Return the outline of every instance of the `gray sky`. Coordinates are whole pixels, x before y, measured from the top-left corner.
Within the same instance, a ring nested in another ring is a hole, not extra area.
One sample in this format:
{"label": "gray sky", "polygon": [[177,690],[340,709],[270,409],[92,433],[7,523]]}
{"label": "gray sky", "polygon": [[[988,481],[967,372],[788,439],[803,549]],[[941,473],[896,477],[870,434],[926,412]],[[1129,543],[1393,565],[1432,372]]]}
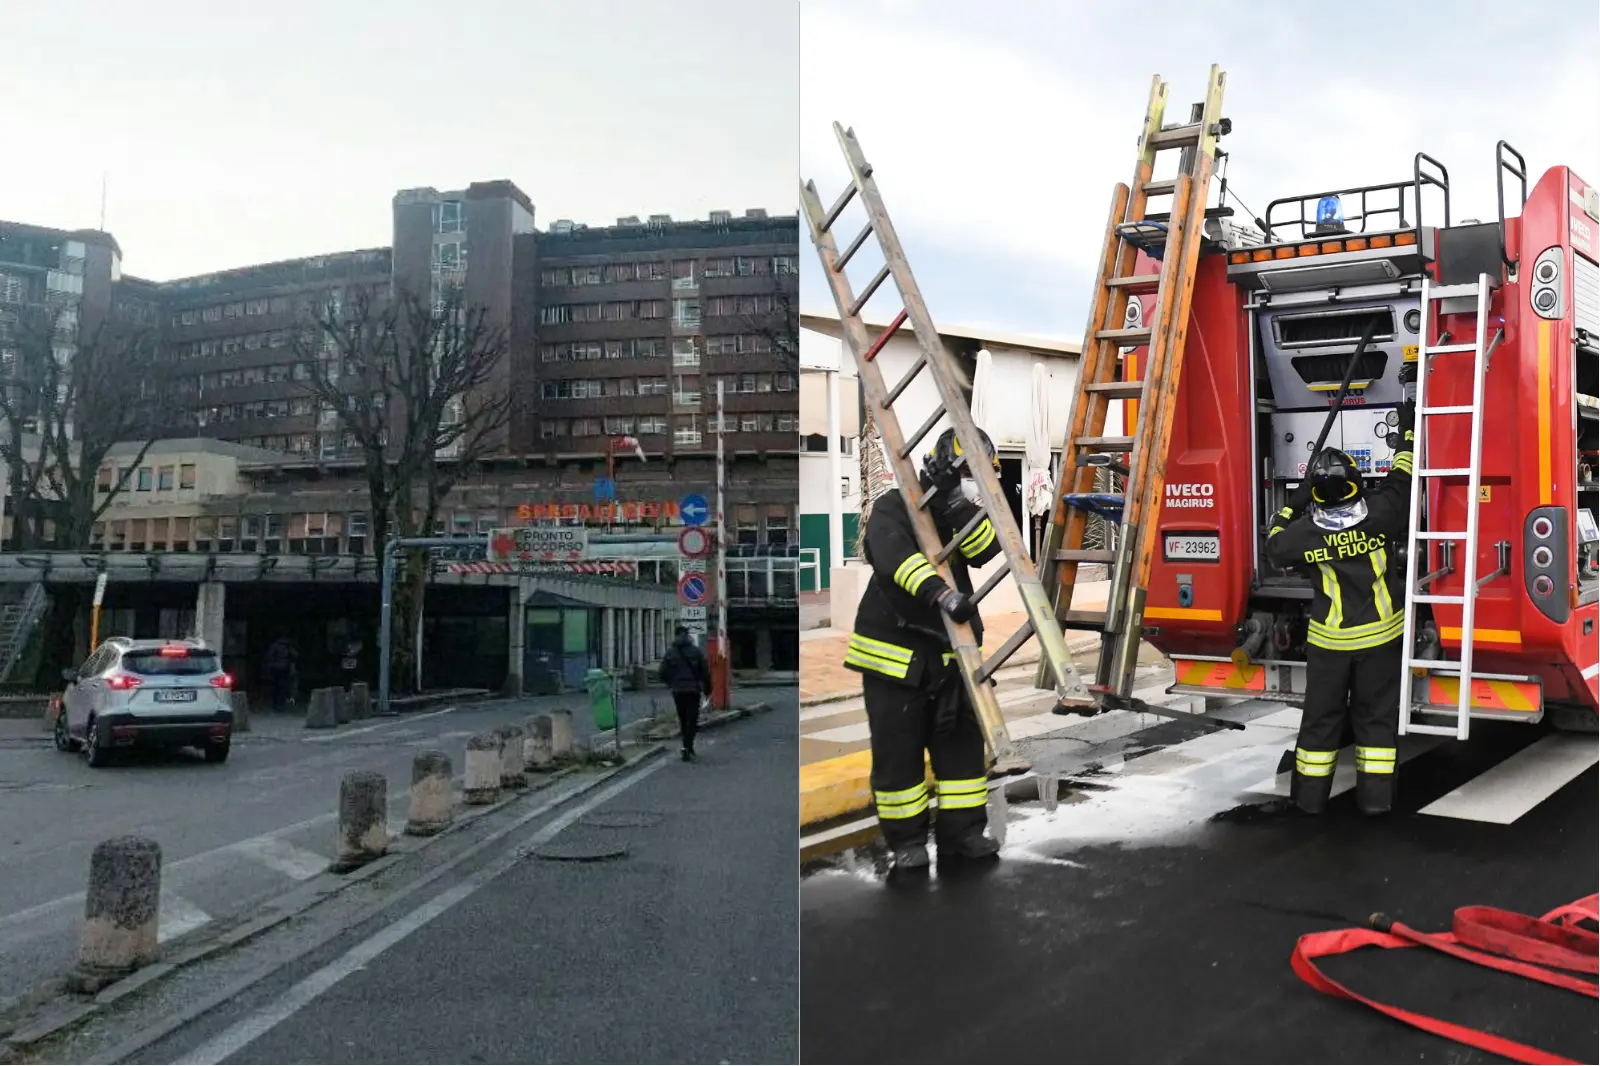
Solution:
{"label": "gray sky", "polygon": [[[1464,0],[1306,2],[1302,0],[1149,0],[1136,6],[1099,0],[805,0],[802,11],[801,162],[803,177],[816,179],[825,204],[844,186],[843,164],[831,123],[855,126],[925,297],[938,321],[1079,339],[1113,186],[1131,178],[1136,138],[1155,73],[1170,81],[1168,121],[1186,118],[1213,61],[1225,70],[1230,187],[1257,214],[1273,199],[1363,184],[1410,180],[1414,153],[1424,150],[1450,168],[1453,218],[1495,219],[1495,142],[1505,138],[1527,158],[1531,184],[1551,166],[1569,165],[1590,184],[1600,183],[1600,20],[1594,0],[1545,0],[1523,5]],[[802,304],[807,311],[834,311],[813,251],[803,255]],[[850,270],[858,290],[879,264],[863,255]],[[886,291],[870,305],[886,318],[898,309],[897,297]],[[840,244],[853,237],[860,218],[847,215]]]}
{"label": "gray sky", "polygon": [[559,217],[606,225],[627,214],[704,218],[712,209],[795,211],[798,57],[798,0],[485,0],[283,1],[255,4],[170,0],[81,0],[65,3],[0,0],[0,39],[7,41],[0,115],[0,218],[66,228],[98,226],[102,171],[109,171],[107,228],[119,239],[127,272],[160,280],[265,261],[390,243],[391,195],[404,187],[459,188],[474,180],[513,179],[535,202],[540,229]]}

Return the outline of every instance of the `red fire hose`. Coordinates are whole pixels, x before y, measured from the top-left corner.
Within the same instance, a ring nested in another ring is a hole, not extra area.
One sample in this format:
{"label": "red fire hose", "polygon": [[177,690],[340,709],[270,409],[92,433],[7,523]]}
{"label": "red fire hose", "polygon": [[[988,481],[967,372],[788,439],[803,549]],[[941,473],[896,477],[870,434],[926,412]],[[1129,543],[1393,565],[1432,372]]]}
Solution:
{"label": "red fire hose", "polygon": [[1579,922],[1600,923],[1600,895],[1591,895],[1536,919],[1494,907],[1470,906],[1456,910],[1451,933],[1424,933],[1377,913],[1371,916],[1371,928],[1353,928],[1309,934],[1299,938],[1290,961],[1295,972],[1303,981],[1321,992],[1358,1002],[1414,1027],[1522,1064],[1569,1064],[1579,1062],[1496,1035],[1413,1012],[1360,995],[1324,975],[1312,961],[1366,947],[1393,948],[1428,947],[1463,960],[1597,998],[1597,984],[1573,974],[1596,975],[1600,968],[1600,936]]}

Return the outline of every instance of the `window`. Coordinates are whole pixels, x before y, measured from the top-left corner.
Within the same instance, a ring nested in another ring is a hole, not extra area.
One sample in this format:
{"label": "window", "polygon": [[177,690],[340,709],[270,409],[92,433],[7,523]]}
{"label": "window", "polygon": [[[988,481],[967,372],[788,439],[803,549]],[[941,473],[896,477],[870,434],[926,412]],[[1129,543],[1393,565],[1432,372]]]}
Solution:
{"label": "window", "polygon": [[181,464],[179,470],[179,489],[191,490],[196,487],[197,475],[197,464]]}
{"label": "window", "polygon": [[582,361],[599,360],[604,357],[604,342],[594,341],[592,342],[577,342],[572,344],[570,348],[571,357],[572,361]]}
{"label": "window", "polygon": [[740,313],[748,315],[754,315],[771,313],[775,310],[773,298],[769,295],[749,295],[738,297],[738,305]]}
{"label": "window", "polygon": [[279,315],[287,313],[290,308],[290,300],[286,297],[275,297],[270,299],[269,304],[269,313],[275,315]]}
{"label": "window", "polygon": [[637,302],[609,302],[604,305],[604,319],[608,321],[619,321],[634,317],[637,309]]}
{"label": "window", "polygon": [[771,272],[775,275],[793,275],[797,273],[797,256],[774,256],[771,262]]}
{"label": "window", "polygon": [[730,258],[715,258],[706,261],[703,271],[703,276],[709,278],[734,276],[734,260]]}
{"label": "window", "polygon": [[169,491],[174,488],[175,480],[175,468],[169,464],[158,469],[158,489],[162,491]]}
{"label": "window", "polygon": [[541,271],[541,285],[550,286],[563,286],[571,283],[571,273],[569,268],[551,268]]}
{"label": "window", "polygon": [[352,513],[348,518],[347,541],[348,553],[358,555],[365,553],[366,541],[369,535],[368,524],[368,516],[364,513]]}
{"label": "window", "polygon": [[552,439],[567,434],[567,420],[557,420],[543,419],[540,423],[540,433],[542,439]]}
{"label": "window", "polygon": [[103,467],[98,471],[97,480],[97,490],[100,492],[109,492],[112,488],[114,472],[112,467]]}
{"label": "window", "polygon": [[783,547],[790,543],[792,532],[791,519],[788,506],[781,504],[768,505],[766,523],[766,543],[772,546]]}
{"label": "window", "polygon": [[443,234],[450,234],[464,231],[464,217],[463,206],[460,201],[441,201],[438,208],[438,233]]}
{"label": "window", "polygon": [[254,316],[263,315],[268,312],[269,302],[266,298],[247,301],[245,304],[245,314],[248,316]]}
{"label": "window", "polygon": [[698,328],[701,323],[701,307],[698,299],[681,298],[673,300],[673,325],[680,328]]}
{"label": "window", "polygon": [[545,325],[556,324],[564,324],[571,321],[571,305],[553,305],[540,308],[540,323]]}
{"label": "window", "polygon": [[782,392],[790,392],[795,390],[796,385],[793,373],[781,372],[774,375],[774,383],[775,391]]}
{"label": "window", "polygon": [[664,280],[667,276],[665,263],[657,261],[635,263],[637,279],[643,281]]}
{"label": "window", "polygon": [[236,302],[222,306],[222,318],[237,318],[243,316],[243,302]]}
{"label": "window", "polygon": [[599,265],[576,267],[571,269],[571,285],[593,285],[602,283],[604,279],[604,267]]}
{"label": "window", "polygon": [[785,433],[794,432],[798,433],[798,416],[791,414],[780,414],[776,420],[776,431]]}
{"label": "window", "polygon": [[736,543],[743,545],[756,545],[759,540],[760,514],[757,505],[749,504],[740,504],[735,506],[735,531]]}
{"label": "window", "polygon": [[635,419],[628,417],[609,417],[604,419],[604,430],[607,435],[615,435],[634,434],[636,425]]}
{"label": "window", "polygon": [[463,254],[462,243],[458,241],[441,243],[436,246],[436,261],[438,269],[452,272],[463,268]]}
{"label": "window", "polygon": [[663,416],[641,416],[637,424],[637,434],[644,435],[658,435],[667,433],[667,419]]}
{"label": "window", "polygon": [[756,272],[755,267],[757,261],[748,257],[737,257],[735,260],[735,274],[741,276],[749,276]]}
{"label": "window", "polygon": [[636,274],[635,263],[623,263],[607,264],[604,268],[604,277],[607,282],[625,282],[635,280]]}
{"label": "window", "polygon": [[600,436],[604,433],[601,421],[595,418],[585,418],[583,419],[574,419],[572,423],[571,437]]}
{"label": "window", "polygon": [[700,350],[698,342],[695,338],[681,338],[673,341],[673,366],[678,367],[696,367],[700,365]]}
{"label": "window", "polygon": [[147,466],[139,468],[137,472],[137,491],[151,491],[153,486],[152,468]]}
{"label": "window", "polygon": [[645,396],[665,395],[669,390],[669,383],[666,377],[640,377],[638,381],[638,395]]}
{"label": "window", "polygon": [[756,391],[757,375],[753,374],[740,374],[737,379],[738,387],[734,391],[746,393],[752,393]]}
{"label": "window", "polygon": [[638,302],[638,317],[642,319],[658,319],[666,316],[666,301],[660,300],[646,300]]}
{"label": "window", "polygon": [[269,514],[264,517],[264,531],[262,549],[265,553],[274,554],[281,550],[284,531],[284,517],[280,514]]}
{"label": "window", "polygon": [[721,336],[707,336],[706,341],[706,355],[733,355],[738,353],[738,337],[734,335],[723,335]]}
{"label": "window", "polygon": [[[183,311],[179,317],[182,325],[192,325],[196,320],[196,313],[193,309]],[[218,309],[207,309],[208,311],[213,310],[220,310]]]}
{"label": "window", "polygon": [[604,305],[599,303],[571,305],[570,311],[572,322],[595,322],[603,320],[604,310]]}

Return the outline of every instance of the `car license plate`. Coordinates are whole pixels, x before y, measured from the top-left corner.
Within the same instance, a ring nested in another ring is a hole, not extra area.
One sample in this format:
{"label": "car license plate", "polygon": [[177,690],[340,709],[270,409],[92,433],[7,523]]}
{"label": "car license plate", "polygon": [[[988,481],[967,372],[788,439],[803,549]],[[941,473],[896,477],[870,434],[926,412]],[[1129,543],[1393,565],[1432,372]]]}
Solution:
{"label": "car license plate", "polygon": [[1171,534],[1164,537],[1164,556],[1167,561],[1209,561],[1214,562],[1220,560],[1220,537],[1215,534]]}
{"label": "car license plate", "polygon": [[155,690],[154,695],[156,702],[193,702],[196,697],[195,691],[191,689],[169,689],[165,690]]}

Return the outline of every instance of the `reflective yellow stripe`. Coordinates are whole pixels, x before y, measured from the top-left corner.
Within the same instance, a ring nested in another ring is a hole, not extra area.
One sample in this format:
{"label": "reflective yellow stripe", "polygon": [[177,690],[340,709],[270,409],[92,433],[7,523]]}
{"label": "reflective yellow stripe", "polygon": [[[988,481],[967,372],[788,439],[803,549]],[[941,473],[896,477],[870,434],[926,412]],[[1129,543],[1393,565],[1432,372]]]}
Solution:
{"label": "reflective yellow stripe", "polygon": [[1314,621],[1308,622],[1308,628],[1313,631],[1321,632],[1336,638],[1342,638],[1364,636],[1391,629],[1394,623],[1392,618],[1352,626],[1342,627],[1331,627]]}
{"label": "reflective yellow stripe", "polygon": [[914,653],[912,649],[869,638],[859,634],[851,634],[850,645],[872,655],[904,663],[910,663]]}
{"label": "reflective yellow stripe", "polygon": [[1337,751],[1315,751],[1296,747],[1296,769],[1301,775],[1311,777],[1324,777],[1333,774],[1337,757]]}
{"label": "reflective yellow stripe", "polygon": [[929,802],[926,784],[924,783],[910,789],[899,791],[878,791],[873,794],[879,819],[904,819],[914,817],[927,810]]}
{"label": "reflective yellow stripe", "polygon": [[1407,474],[1412,474],[1413,470],[1413,454],[1409,451],[1403,451],[1395,456],[1392,463],[1392,468],[1399,470]]}
{"label": "reflective yellow stripe", "polygon": [[1329,614],[1322,624],[1330,628],[1337,629],[1342,621],[1342,599],[1337,576],[1331,565],[1324,563],[1317,563],[1323,579],[1323,590],[1330,602]]}
{"label": "reflective yellow stripe", "polygon": [[1388,562],[1386,549],[1380,548],[1370,556],[1376,576],[1373,584],[1374,598],[1380,620],[1388,620],[1394,613],[1392,600],[1387,589],[1386,576]]}
{"label": "reflective yellow stripe", "polygon": [[1367,773],[1394,774],[1397,755],[1395,747],[1365,747],[1357,746],[1357,771]]}
{"label": "reflective yellow stripe", "polygon": [[944,780],[936,782],[940,808],[945,810],[966,809],[984,806],[987,799],[987,782],[983,777],[974,779]]}
{"label": "reflective yellow stripe", "polygon": [[844,661],[846,665],[877,673],[900,680],[906,680],[909,670],[908,665],[877,658],[852,648],[847,654]]}
{"label": "reflective yellow stripe", "polygon": [[961,543],[960,549],[965,556],[972,557],[979,554],[994,542],[996,534],[990,520],[986,517],[972,533]]}
{"label": "reflective yellow stripe", "polygon": [[899,565],[894,576],[895,582],[914,596],[922,584],[932,577],[937,576],[936,572],[924,555],[920,553],[914,553]]}
{"label": "reflective yellow stripe", "polygon": [[[1404,615],[1398,614],[1383,622],[1345,630],[1334,630],[1312,623],[1308,626],[1307,642],[1325,650],[1350,651],[1379,647],[1399,637],[1404,629]],[[1372,628],[1381,624],[1382,628]]]}
{"label": "reflective yellow stripe", "polygon": [[1285,519],[1291,519],[1294,513],[1292,508],[1285,506],[1278,511],[1279,516]]}
{"label": "reflective yellow stripe", "polygon": [[1274,536],[1275,536],[1283,531],[1285,527],[1278,525],[1274,525],[1269,530],[1268,535],[1269,539]]}

